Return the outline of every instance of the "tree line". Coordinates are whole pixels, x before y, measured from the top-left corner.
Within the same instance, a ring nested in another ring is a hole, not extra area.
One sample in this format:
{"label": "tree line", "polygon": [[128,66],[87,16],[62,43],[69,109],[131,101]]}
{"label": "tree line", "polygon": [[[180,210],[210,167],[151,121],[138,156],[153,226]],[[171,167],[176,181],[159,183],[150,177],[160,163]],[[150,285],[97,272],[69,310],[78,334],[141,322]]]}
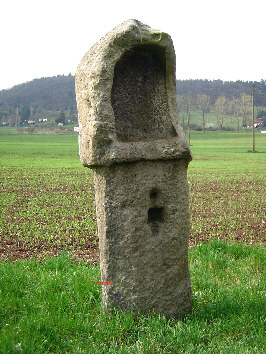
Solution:
{"label": "tree line", "polygon": [[233,81],[211,80],[177,80],[177,94],[187,96],[194,98],[199,94],[204,94],[210,97],[211,105],[219,96],[223,96],[228,99],[233,97],[238,98],[243,94],[250,95],[251,93],[251,88],[254,82],[256,91],[255,100],[255,106],[260,107],[258,106],[266,107],[266,80],[256,81],[253,82],[249,81]]}
{"label": "tree line", "polygon": [[[0,125],[23,125],[32,123],[37,124],[64,124],[77,122],[77,112],[75,94],[74,77],[70,73],[68,76],[60,75],[55,77],[36,79],[30,82],[15,86],[8,90],[4,90],[0,91]],[[237,81],[235,82],[224,82],[220,80],[177,80],[177,99],[179,115],[180,120],[187,121],[192,112],[196,110],[201,112],[201,122],[196,128],[204,130],[210,127],[206,119],[211,112],[215,115],[216,122],[215,127],[223,131],[225,118],[229,116],[232,121],[232,125],[237,126],[238,130],[251,124],[251,90],[252,82]],[[255,98],[256,114],[264,123],[266,112],[266,79],[259,82],[255,82]]]}
{"label": "tree line", "polygon": [[[196,129],[205,131],[206,129],[213,128],[213,124],[211,125],[206,122],[206,114],[212,112],[216,118],[216,127],[220,130],[225,130],[224,122],[226,117],[230,118],[231,127],[236,126],[238,131],[243,128],[252,127],[252,96],[243,93],[238,97],[227,98],[224,96],[218,96],[213,103],[211,97],[205,94],[197,94],[195,97],[182,95],[177,95],[177,100],[179,116],[183,122],[183,126],[188,122],[192,111],[196,110],[200,111],[201,117],[201,124]],[[257,125],[262,127],[266,126],[266,110],[262,107],[260,110],[257,106],[256,118],[261,122]],[[191,126],[192,130],[193,126]]]}

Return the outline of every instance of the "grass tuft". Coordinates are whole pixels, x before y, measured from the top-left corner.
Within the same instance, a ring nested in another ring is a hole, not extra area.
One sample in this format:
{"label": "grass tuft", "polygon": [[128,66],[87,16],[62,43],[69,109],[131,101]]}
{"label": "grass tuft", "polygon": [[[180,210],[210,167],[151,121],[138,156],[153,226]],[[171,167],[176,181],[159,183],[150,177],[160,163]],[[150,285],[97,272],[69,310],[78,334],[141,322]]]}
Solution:
{"label": "grass tuft", "polygon": [[174,319],[166,320],[163,315],[135,316],[117,309],[112,315],[101,308],[101,288],[94,283],[100,278],[99,268],[82,261],[77,263],[67,251],[58,256],[39,261],[33,259],[13,263],[7,262],[0,262],[0,352],[69,352],[73,353],[94,352],[98,353],[105,352],[131,353],[142,352],[218,352],[261,353],[265,352],[263,323],[265,318],[265,276],[264,272],[265,252],[261,246],[247,246],[236,244],[227,244],[220,241],[214,241],[209,244],[202,244],[190,250],[189,256],[193,293],[193,311],[182,320]]}

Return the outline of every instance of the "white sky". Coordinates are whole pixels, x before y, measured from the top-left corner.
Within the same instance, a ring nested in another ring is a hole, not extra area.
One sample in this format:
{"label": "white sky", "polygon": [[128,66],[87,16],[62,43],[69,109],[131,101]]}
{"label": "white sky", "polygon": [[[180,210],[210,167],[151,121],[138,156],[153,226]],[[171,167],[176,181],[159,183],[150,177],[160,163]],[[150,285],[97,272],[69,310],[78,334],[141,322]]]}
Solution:
{"label": "white sky", "polygon": [[97,0],[0,0],[0,89],[6,89],[16,85],[36,78],[75,73],[76,68],[82,57],[89,48],[115,26],[126,20],[134,18],[152,27],[169,33],[173,40],[176,52],[177,68],[177,79],[190,79],[253,80],[266,79],[266,33],[265,26],[266,0],[130,0]]}

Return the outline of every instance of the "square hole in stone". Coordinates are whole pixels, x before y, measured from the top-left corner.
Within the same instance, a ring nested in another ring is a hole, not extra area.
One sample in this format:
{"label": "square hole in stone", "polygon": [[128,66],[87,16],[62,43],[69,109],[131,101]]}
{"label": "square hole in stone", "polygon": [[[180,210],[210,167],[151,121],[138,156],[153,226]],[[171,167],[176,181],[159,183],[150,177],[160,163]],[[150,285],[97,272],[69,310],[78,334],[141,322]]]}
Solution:
{"label": "square hole in stone", "polygon": [[161,207],[155,207],[153,208],[149,208],[148,211],[148,222],[150,223],[158,221],[163,221],[163,208]]}

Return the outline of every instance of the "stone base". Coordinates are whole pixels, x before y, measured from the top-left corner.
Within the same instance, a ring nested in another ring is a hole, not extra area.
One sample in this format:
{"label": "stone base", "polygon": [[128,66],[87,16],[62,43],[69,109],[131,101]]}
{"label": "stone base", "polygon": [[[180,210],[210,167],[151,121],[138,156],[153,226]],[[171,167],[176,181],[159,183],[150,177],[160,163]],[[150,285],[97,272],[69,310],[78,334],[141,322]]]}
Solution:
{"label": "stone base", "polygon": [[98,167],[94,169],[94,177],[99,240],[101,276],[103,282],[112,282],[114,285],[102,285],[102,303],[108,308],[119,307],[124,310],[130,310],[134,312],[147,313],[154,312],[163,314],[168,317],[181,315],[190,310],[192,305],[190,280],[188,268],[189,209],[189,200],[187,178],[187,162],[183,160],[171,160],[167,161],[147,161],[113,165],[109,167]]}

